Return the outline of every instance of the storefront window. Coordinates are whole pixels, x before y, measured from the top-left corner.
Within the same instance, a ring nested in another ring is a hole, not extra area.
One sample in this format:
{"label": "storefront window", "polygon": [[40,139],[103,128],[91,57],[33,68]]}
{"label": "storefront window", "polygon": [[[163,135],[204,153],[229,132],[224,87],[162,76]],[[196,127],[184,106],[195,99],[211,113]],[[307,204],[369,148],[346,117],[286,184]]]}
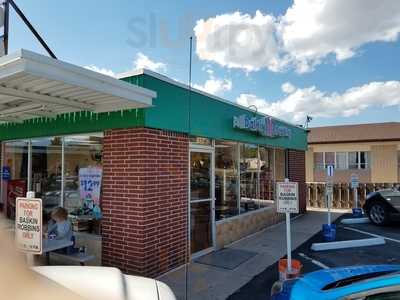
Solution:
{"label": "storefront window", "polygon": [[57,207],[62,206],[66,208],[70,214],[75,216],[73,223],[74,229],[81,231],[89,230],[98,233],[100,228],[98,223],[95,219],[94,212],[95,205],[100,205],[100,199],[102,175],[102,149],[103,133],[60,137],[39,138],[25,141],[5,142],[3,150],[1,185],[1,199],[9,218],[15,218],[15,197],[25,197],[28,190],[35,192],[35,196],[42,199],[44,212],[47,215]]}
{"label": "storefront window", "polygon": [[190,159],[191,166],[190,171],[191,191],[190,189],[191,200],[196,200],[211,199],[211,154],[204,152],[191,152],[191,161]]}
{"label": "storefront window", "polygon": [[259,203],[257,202],[258,196],[258,189],[259,169],[258,146],[249,144],[240,144],[240,202],[241,212],[245,212],[253,210],[259,208]]}
{"label": "storefront window", "polygon": [[216,141],[215,146],[215,196],[216,220],[227,218],[238,214],[238,193],[239,189],[238,180],[238,143],[232,142]]}
{"label": "storefront window", "polygon": [[53,137],[51,138],[32,139],[32,185],[29,189],[35,192],[35,196],[42,199],[44,212],[50,212],[56,207],[61,206],[61,194],[62,172],[62,137]]}
{"label": "storefront window", "polygon": [[269,148],[261,147],[260,145],[259,150],[260,162],[259,195],[259,199],[260,207],[265,207],[271,205],[274,201],[274,184],[275,186],[274,177],[274,173],[273,175],[274,170],[273,149]]}
{"label": "storefront window", "polygon": [[8,218],[15,219],[15,201],[17,197],[25,197],[27,192],[28,164],[28,153],[29,141],[17,141],[15,142],[6,142],[4,145],[4,149],[2,161],[1,193],[1,197],[4,209]]}
{"label": "storefront window", "polygon": [[[99,204],[99,194],[100,190],[98,186],[90,187],[85,187],[85,183],[80,180],[79,175],[85,175],[88,173],[92,173],[102,174],[102,148],[103,134],[92,134],[90,135],[83,135],[69,136],[64,138],[64,197],[64,207],[70,212],[77,214],[84,214],[85,207],[90,207],[95,204]],[[92,191],[91,199],[86,199],[88,203],[85,203],[85,196],[80,190],[88,188]]]}
{"label": "storefront window", "polygon": [[286,151],[282,149],[275,149],[275,181],[278,182],[282,182],[285,180],[286,176]]}

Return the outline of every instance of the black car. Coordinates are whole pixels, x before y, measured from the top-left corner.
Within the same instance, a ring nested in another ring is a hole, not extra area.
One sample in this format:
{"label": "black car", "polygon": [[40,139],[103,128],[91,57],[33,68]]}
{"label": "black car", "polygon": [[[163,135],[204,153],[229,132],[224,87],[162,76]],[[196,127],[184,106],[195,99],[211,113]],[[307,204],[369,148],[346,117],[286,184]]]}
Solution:
{"label": "black car", "polygon": [[385,225],[389,223],[395,217],[400,216],[400,191],[393,189],[385,189],[368,194],[366,201],[363,207],[371,222],[377,225]]}

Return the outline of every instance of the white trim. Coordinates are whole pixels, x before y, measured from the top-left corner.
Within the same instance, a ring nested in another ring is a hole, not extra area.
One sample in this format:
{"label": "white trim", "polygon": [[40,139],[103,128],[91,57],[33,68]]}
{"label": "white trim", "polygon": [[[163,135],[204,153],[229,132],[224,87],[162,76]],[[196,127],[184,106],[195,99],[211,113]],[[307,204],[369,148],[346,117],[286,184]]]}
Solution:
{"label": "white trim", "polygon": [[[22,49],[17,52],[0,58],[0,103],[7,104],[17,104],[18,107],[8,106],[2,106],[1,120],[9,122],[30,119],[39,116],[52,116],[68,112],[84,111],[105,112],[151,107],[153,98],[157,96],[156,92],[77,66],[36,53]],[[21,99],[27,103],[19,103]]]}
{"label": "white trim", "polygon": [[95,107],[93,105],[81,103],[73,100],[68,100],[64,98],[58,97],[54,97],[33,92],[28,92],[14,88],[0,86],[0,94],[3,95],[18,97],[19,99],[23,99],[28,100],[41,104],[52,104],[61,105],[81,110],[94,110]]}
{"label": "white trim", "polygon": [[[189,144],[189,170],[188,172],[189,176],[188,192],[189,196],[188,203],[188,234],[189,238],[188,241],[189,245],[188,247],[189,251],[188,255],[190,261],[196,258],[211,252],[215,250],[216,246],[216,232],[215,209],[215,154],[214,147],[210,146],[195,144]],[[191,247],[190,249],[191,241],[191,204],[200,203],[204,202],[209,202],[210,204],[211,233],[211,241],[212,245],[208,248],[195,253],[191,253]],[[210,194],[211,198],[205,199],[191,200],[191,152],[204,153],[209,154],[211,159],[210,166]]]}
{"label": "white trim", "polygon": [[178,81],[166,76],[150,70],[146,69],[139,69],[121,73],[116,75],[117,79],[121,79],[141,75],[148,75],[155,78],[168,83],[182,88],[188,90],[190,89],[191,91],[202,95],[207,97],[224,103],[230,105],[235,106],[241,109],[243,109],[253,114],[256,113],[261,116],[270,117],[287,125],[292,126],[306,131],[308,130],[297,125],[281,119],[260,112],[256,112],[249,108],[236,103],[232,101],[227,100],[192,87],[191,88],[186,84]]}
{"label": "white trim", "polygon": [[[43,77],[47,77],[52,80],[59,80],[70,84],[92,89],[100,92],[111,93],[123,98],[125,96],[132,97],[126,93],[137,93],[146,97],[155,98],[157,94],[156,92],[122,81],[106,75],[83,68],[69,63],[58,60],[23,49],[21,49],[16,53],[19,59],[25,59],[26,69],[31,73],[39,75],[42,73]],[[2,61],[0,59],[0,65],[2,65]],[[29,60],[33,64],[29,65]],[[151,102],[145,103],[151,105]],[[7,56],[2,57],[7,59]],[[57,71],[55,74],[52,72]]]}

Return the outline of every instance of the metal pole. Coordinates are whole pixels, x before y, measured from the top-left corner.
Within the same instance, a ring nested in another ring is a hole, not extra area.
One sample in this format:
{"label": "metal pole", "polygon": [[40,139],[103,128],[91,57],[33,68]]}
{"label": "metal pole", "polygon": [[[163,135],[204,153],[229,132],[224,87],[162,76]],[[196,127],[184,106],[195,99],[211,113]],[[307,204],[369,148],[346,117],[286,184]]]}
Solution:
{"label": "metal pole", "polygon": [[[191,199],[190,198],[190,185],[189,183],[188,194],[188,225],[187,232],[188,230],[187,238],[186,253],[185,262],[186,260],[185,269],[185,299],[188,300],[189,270],[190,258],[189,258],[191,250],[190,245],[190,208],[191,210],[190,203]],[[189,50],[189,82],[188,113],[188,134],[189,142],[190,144],[191,121],[191,114],[192,80],[192,63],[193,41],[193,37],[191,36],[189,40],[190,41]],[[190,165],[190,153],[189,155],[189,167]],[[189,177],[190,175],[190,169],[189,171]]]}
{"label": "metal pole", "polygon": [[328,225],[331,225],[331,197],[330,192],[328,195],[328,192],[326,196],[327,200],[328,214]]}
{"label": "metal pole", "polygon": [[33,141],[29,140],[28,145],[28,160],[27,181],[27,190],[28,192],[32,192],[33,191],[32,186],[32,142]]}
{"label": "metal pole", "polygon": [[290,217],[290,213],[288,212],[286,212],[286,231],[287,237],[286,235],[287,245],[287,270],[289,274],[292,272],[292,265],[291,246],[291,234]]}
{"label": "metal pole", "polygon": [[355,208],[358,208],[358,195],[357,188],[354,188],[354,194]]}
{"label": "metal pole", "polygon": [[62,143],[61,148],[61,193],[60,206],[63,207],[64,207],[64,193],[65,175],[65,148],[64,143],[65,145],[65,140],[63,136],[61,142]]}
{"label": "metal pole", "polygon": [[4,54],[6,55],[8,54],[9,42],[9,0],[6,0],[2,3],[4,3],[4,41]]}
{"label": "metal pole", "polygon": [[13,0],[7,0],[7,2],[11,5],[22,20],[34,35],[52,58],[57,59],[57,58],[50,48],[49,47],[36,30],[23,13],[15,3]]}

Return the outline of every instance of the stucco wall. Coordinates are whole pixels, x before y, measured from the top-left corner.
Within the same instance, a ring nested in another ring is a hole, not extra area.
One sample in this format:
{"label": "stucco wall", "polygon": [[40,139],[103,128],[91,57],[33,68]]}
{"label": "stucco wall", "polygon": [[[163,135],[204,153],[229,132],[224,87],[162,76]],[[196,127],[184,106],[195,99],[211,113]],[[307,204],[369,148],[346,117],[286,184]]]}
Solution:
{"label": "stucco wall", "polygon": [[[335,169],[334,174],[332,181],[335,183],[341,183],[350,182],[351,180],[351,175],[353,174],[357,174],[361,183],[368,183],[372,182],[371,179],[371,170],[369,169],[357,169],[341,170]],[[314,181],[312,182],[325,182],[326,180],[326,170],[314,170]]]}
{"label": "stucco wall", "polygon": [[370,168],[366,170],[335,170],[333,181],[337,183],[349,182],[352,173],[359,174],[360,182],[367,183],[391,183],[398,182],[399,178],[399,173],[397,155],[397,151],[400,150],[400,144],[393,142],[372,142],[368,143],[353,143],[331,144],[314,144],[309,146],[309,149],[306,153],[306,182],[325,182],[325,170],[314,170],[314,162],[313,160],[315,152],[340,152],[363,151],[370,151]]}
{"label": "stucco wall", "polygon": [[306,182],[314,182],[314,158],[312,148],[307,151],[306,152],[305,158],[306,164]]}
{"label": "stucco wall", "polygon": [[371,162],[372,166],[371,171],[371,178],[372,182],[390,182],[390,183],[398,181],[397,153],[397,145],[377,145],[371,147],[371,154],[372,158]]}

